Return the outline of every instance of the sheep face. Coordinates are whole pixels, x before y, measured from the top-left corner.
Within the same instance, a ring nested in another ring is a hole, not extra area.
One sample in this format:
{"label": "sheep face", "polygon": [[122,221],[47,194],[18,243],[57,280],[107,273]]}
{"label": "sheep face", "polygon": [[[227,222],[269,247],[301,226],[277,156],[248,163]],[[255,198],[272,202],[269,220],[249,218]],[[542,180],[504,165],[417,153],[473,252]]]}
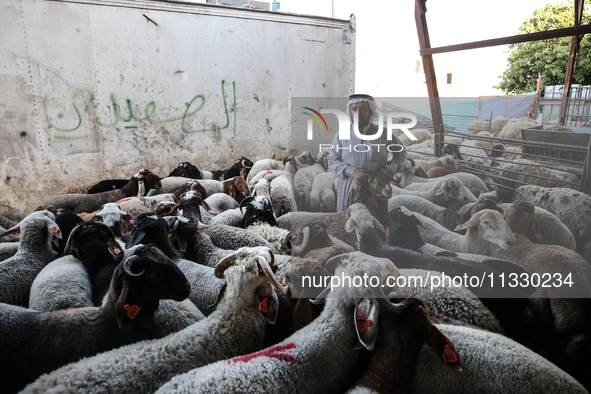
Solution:
{"label": "sheep face", "polygon": [[121,237],[121,224],[122,218],[127,224],[131,220],[131,216],[126,212],[121,210],[118,204],[114,203],[107,203],[102,206],[100,210],[90,221],[99,221],[111,228],[115,235]]}
{"label": "sheep face", "polygon": [[[251,197],[249,196],[242,200],[240,204],[240,211],[243,215],[242,224],[242,228],[247,228],[252,224],[258,222],[262,222],[270,224],[272,226],[278,226],[271,201],[268,197],[258,196]],[[246,212],[243,211],[245,208]]]}
{"label": "sheep face", "polygon": [[479,237],[484,240],[495,244],[504,249],[510,249],[515,245],[516,241],[513,233],[507,224],[503,219],[500,213],[493,210],[487,209],[475,213],[469,221],[459,226],[454,230],[468,229],[468,234],[470,234],[470,229],[474,229],[473,231],[477,232]]}
{"label": "sheep face", "polygon": [[125,246],[128,249],[140,243],[154,243],[154,239],[158,238],[161,239],[166,239],[168,236],[168,225],[165,220],[160,217],[154,212],[149,212],[139,215],[134,221],[130,237]]}
{"label": "sheep face", "polygon": [[224,192],[234,198],[239,194],[245,196],[250,196],[250,190],[246,182],[242,176],[236,176],[236,177],[223,181],[223,186]]}
{"label": "sheep face", "polygon": [[299,227],[293,230],[292,231],[290,239],[291,246],[293,250],[293,254],[299,256],[303,256],[312,250],[332,246],[332,241],[327,232],[326,224],[319,222],[315,222]]}
{"label": "sheep face", "polygon": [[[352,253],[337,256],[329,260],[325,266],[328,271],[334,270],[334,276],[341,278],[345,277],[349,277],[353,280],[350,282],[343,280],[339,286],[332,286],[329,297],[348,299],[355,302],[364,298],[384,298],[389,292],[397,290],[396,279],[401,275],[393,262],[386,258],[375,257],[361,252],[350,252]],[[359,279],[356,284],[354,278],[362,278],[366,275],[368,278],[367,282],[361,282],[358,287]],[[378,277],[378,283],[371,279],[372,277]]]}
{"label": "sheep face", "polygon": [[404,247],[415,251],[425,244],[417,228],[417,225],[424,227],[423,223],[413,215],[404,213],[401,207],[397,207],[388,214],[384,223],[387,229],[387,237],[389,245]]}
{"label": "sheep face", "polygon": [[118,266],[113,276],[114,285],[118,286],[116,282],[120,281],[121,290],[115,307],[119,328],[129,324],[135,317],[135,313],[142,313],[146,316],[152,316],[158,307],[159,299],[171,299],[177,301],[182,301],[190,295],[191,287],[182,271],[154,245],[139,246],[133,254]]}
{"label": "sheep face", "polygon": [[454,144],[448,144],[444,147],[443,152],[445,154],[450,155],[455,159],[464,160],[459,151],[458,145]]}
{"label": "sheep face", "polygon": [[[72,231],[66,245],[66,251],[71,251],[72,255],[77,258],[84,261],[88,257],[86,253],[104,253],[106,261],[113,261],[120,262],[124,255],[119,245],[115,239],[115,235],[111,229],[103,223],[95,221],[91,221],[79,225]],[[88,268],[90,272],[93,270]]]}
{"label": "sheep face", "polygon": [[463,184],[458,178],[452,177],[441,181],[438,185],[438,188],[434,196],[439,196],[445,194],[448,198],[457,200],[463,203],[476,202],[478,201],[474,196]]}
{"label": "sheep face", "polygon": [[162,184],[159,176],[146,169],[142,169],[136,174],[132,178],[132,180],[136,181],[138,185],[138,196],[145,196],[146,193],[152,189],[160,189],[162,186]]}
{"label": "sheep face", "polygon": [[278,299],[273,287],[285,294],[288,290],[279,283],[274,274],[277,268],[274,262],[274,256],[272,251],[265,247],[243,247],[220,261],[216,266],[214,272],[217,278],[226,278],[227,286],[225,292],[227,296],[243,300],[247,300],[250,304],[258,306],[264,318],[271,323],[275,322],[278,310]]}
{"label": "sheep face", "polygon": [[182,162],[167,176],[172,177],[184,177],[194,179],[201,179],[202,175],[197,167],[188,162]]}
{"label": "sheep face", "polygon": [[514,233],[525,235],[533,242],[540,242],[542,238],[539,225],[535,216],[535,207],[530,203],[522,201],[516,201],[504,212],[503,217],[505,221]]}
{"label": "sheep face", "polygon": [[378,200],[383,202],[387,200],[392,197],[392,188],[387,179],[384,175],[375,173],[367,173],[368,186],[369,184],[371,194]]}

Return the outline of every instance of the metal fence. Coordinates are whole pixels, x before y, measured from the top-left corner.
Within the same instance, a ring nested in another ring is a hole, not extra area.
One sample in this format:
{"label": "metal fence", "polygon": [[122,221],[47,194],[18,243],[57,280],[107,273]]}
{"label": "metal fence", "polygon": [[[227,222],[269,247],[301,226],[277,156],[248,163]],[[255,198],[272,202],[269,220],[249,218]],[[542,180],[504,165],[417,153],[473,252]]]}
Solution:
{"label": "metal fence", "polygon": [[450,114],[442,114],[443,122],[446,126],[453,127],[456,132],[468,132],[468,124],[473,121],[477,119],[477,116],[454,115]]}
{"label": "metal fence", "polygon": [[[458,132],[446,131],[443,136],[457,137],[467,140],[484,141],[492,143],[492,148],[478,146],[474,153],[461,152],[462,156],[493,160],[497,166],[493,166],[471,162],[465,158],[459,161],[463,171],[472,173],[480,177],[489,186],[495,186],[499,188],[514,189],[522,185],[552,182],[558,187],[568,187],[579,190],[588,194],[591,192],[591,163],[590,159],[591,145],[591,137],[588,146],[572,145],[481,136]],[[552,169],[576,175],[580,179],[577,183],[561,179],[557,177],[540,175],[531,170],[536,167]],[[513,153],[508,152],[496,144],[521,147],[521,151]],[[576,156],[576,160],[567,159],[562,155],[555,155],[557,151],[569,152],[570,156]],[[522,163],[511,160],[511,157],[518,157],[530,160],[532,163]],[[519,166],[519,171],[503,167],[504,162]],[[445,143],[441,141],[440,147],[442,153]],[[410,148],[408,152],[414,152]]]}

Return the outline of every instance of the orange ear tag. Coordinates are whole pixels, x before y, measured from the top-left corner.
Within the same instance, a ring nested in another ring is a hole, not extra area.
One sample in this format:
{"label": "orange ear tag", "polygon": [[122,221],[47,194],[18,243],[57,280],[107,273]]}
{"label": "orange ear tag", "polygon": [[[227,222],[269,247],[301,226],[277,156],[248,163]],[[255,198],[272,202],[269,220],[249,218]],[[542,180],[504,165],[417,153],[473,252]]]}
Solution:
{"label": "orange ear tag", "polygon": [[129,221],[130,224],[133,224],[134,222],[134,218],[132,217]]}
{"label": "orange ear tag", "polygon": [[60,229],[54,226],[53,225],[52,229],[51,229],[54,234],[60,233],[61,232]]}
{"label": "orange ear tag", "polygon": [[117,255],[121,253],[121,249],[120,249],[116,246],[113,247],[113,252]]}
{"label": "orange ear tag", "polygon": [[358,317],[357,320],[357,327],[358,331],[363,332],[367,330],[368,328],[373,326],[373,321],[365,319],[364,317]]}
{"label": "orange ear tag", "polygon": [[386,233],[386,231],[383,225],[381,225],[381,228],[380,226],[382,232]]}
{"label": "orange ear tag", "polygon": [[542,239],[541,233],[540,232],[536,232],[535,235],[536,238],[540,240]]}
{"label": "orange ear tag", "polygon": [[265,297],[259,304],[259,309],[264,313],[268,313],[268,308],[267,301],[268,303],[268,298]]}
{"label": "orange ear tag", "polygon": [[451,349],[449,345],[445,345],[444,352],[442,355],[444,363],[453,363],[458,361],[458,358],[456,353]]}
{"label": "orange ear tag", "polygon": [[462,227],[462,225],[460,224],[453,230],[456,231]]}
{"label": "orange ear tag", "polygon": [[134,319],[134,318],[140,310],[141,309],[139,306],[135,305],[127,305],[127,304],[123,307],[126,309],[127,313],[127,315],[130,319]]}

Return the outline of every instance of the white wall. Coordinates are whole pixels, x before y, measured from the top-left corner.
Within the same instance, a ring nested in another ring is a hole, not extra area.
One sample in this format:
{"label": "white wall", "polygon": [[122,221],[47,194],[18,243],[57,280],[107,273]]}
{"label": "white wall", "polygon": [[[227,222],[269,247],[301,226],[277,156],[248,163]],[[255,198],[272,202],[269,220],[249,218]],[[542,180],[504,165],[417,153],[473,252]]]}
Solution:
{"label": "white wall", "polygon": [[158,1],[119,0],[115,2],[97,1],[58,1],[30,0],[21,2],[3,2],[0,6],[0,87],[0,152],[0,212],[12,208],[22,212],[34,208],[46,197],[73,183],[113,178],[129,178],[141,168],[147,168],[164,177],[181,161],[189,161],[204,169],[226,168],[242,154],[254,160],[267,157],[282,158],[290,149],[290,97],[346,96],[354,90],[355,35],[349,28],[349,21],[206,5]]}

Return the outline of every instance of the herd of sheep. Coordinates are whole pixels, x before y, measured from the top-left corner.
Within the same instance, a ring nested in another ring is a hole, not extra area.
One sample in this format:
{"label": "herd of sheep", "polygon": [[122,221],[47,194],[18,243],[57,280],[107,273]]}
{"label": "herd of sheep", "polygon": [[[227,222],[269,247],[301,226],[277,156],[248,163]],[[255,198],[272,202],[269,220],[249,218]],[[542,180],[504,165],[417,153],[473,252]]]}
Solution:
{"label": "herd of sheep", "polygon": [[[514,190],[490,190],[479,177],[462,171],[453,155],[434,158],[412,154],[391,183],[380,174],[368,174],[368,183],[358,186],[355,203],[345,211],[336,213],[338,180],[327,168],[326,151],[315,155],[305,152],[282,160],[238,158],[228,170],[204,171],[185,161],[164,178],[144,168],[127,180],[105,180],[91,185],[73,185],[64,193],[38,202],[38,209],[16,223],[0,214],[0,391],[4,393],[419,393],[530,393],[551,392],[586,393],[591,384],[591,197],[571,189],[522,186]],[[335,284],[337,278],[376,278],[356,285]]]}

